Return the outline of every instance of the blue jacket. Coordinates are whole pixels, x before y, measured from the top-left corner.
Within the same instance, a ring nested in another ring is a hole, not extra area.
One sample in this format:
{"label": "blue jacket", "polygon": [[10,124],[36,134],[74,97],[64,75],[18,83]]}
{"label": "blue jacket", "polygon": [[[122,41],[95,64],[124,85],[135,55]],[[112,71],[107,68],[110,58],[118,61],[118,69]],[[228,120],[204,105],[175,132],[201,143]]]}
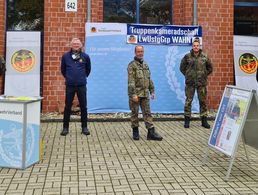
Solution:
{"label": "blue jacket", "polygon": [[65,84],[69,86],[81,86],[86,85],[87,81],[87,77],[88,77],[91,71],[91,62],[89,57],[86,53],[82,52],[81,51],[80,57],[78,60],[74,60],[72,57],[72,53],[71,51],[66,53],[62,56],[61,65],[61,70],[62,74],[65,78]]}

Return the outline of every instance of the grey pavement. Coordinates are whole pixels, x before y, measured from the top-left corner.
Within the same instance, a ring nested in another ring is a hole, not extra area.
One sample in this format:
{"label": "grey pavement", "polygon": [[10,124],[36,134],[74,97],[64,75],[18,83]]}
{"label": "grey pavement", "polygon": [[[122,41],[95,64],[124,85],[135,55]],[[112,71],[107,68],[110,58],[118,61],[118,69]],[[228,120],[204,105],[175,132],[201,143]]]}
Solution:
{"label": "grey pavement", "polygon": [[43,149],[42,160],[27,169],[23,170],[0,168],[0,194],[16,195],[21,194],[49,195],[62,194],[90,194],[109,195],[113,194],[129,195],[134,194],[138,195],[151,194],[155,195],[178,194],[258,194],[258,151],[247,145],[248,155],[251,163],[247,162],[243,144],[240,142],[229,180],[224,181],[230,158],[221,153],[210,149],[209,158],[207,164],[202,164],[204,152],[207,148],[211,130],[202,128],[199,121],[193,121],[189,129],[183,129],[183,121],[155,121],[156,130],[165,138],[161,142],[155,141],[147,141],[146,136],[147,132],[142,123],[140,129],[140,141],[132,141],[130,122],[89,122],[89,128],[92,134],[87,137],[81,134],[80,123],[75,121],[70,124],[70,132],[65,138],[59,135],[63,123],[55,122],[47,122],[41,123],[41,136],[43,140]]}

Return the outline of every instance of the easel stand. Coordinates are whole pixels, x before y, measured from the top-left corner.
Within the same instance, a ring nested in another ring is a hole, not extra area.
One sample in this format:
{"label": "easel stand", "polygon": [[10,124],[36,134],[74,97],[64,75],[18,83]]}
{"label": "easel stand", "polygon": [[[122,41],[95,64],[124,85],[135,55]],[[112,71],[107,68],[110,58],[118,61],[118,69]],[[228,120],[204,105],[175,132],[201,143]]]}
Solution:
{"label": "easel stand", "polygon": [[[230,176],[231,171],[233,164],[233,163],[235,159],[235,155],[231,156],[230,157],[230,158],[228,167],[225,178],[225,181],[229,181],[228,180]],[[208,161],[209,151],[210,147],[207,147],[205,153],[202,163],[204,165],[205,163],[206,165]],[[250,162],[248,154],[246,148],[245,142],[243,137],[242,136],[242,140],[245,153],[248,163],[249,165],[250,163]]]}
{"label": "easel stand", "polygon": [[[246,144],[252,136],[250,133],[254,133],[257,134],[258,129],[256,125],[250,124],[254,122],[258,123],[258,99],[256,93],[256,91],[236,88],[235,86],[226,86],[224,92],[220,105],[211,134],[209,139],[208,146],[205,151],[204,157],[202,163],[205,164],[207,163],[209,152],[210,147],[221,152],[230,157],[229,164],[228,168],[226,173],[225,180],[228,181],[235,158],[238,145],[240,141],[240,137],[242,137],[243,146],[248,163],[250,164],[250,162],[246,147]],[[235,104],[239,104],[240,101],[240,105],[239,107],[240,113],[231,113],[232,110],[238,110],[233,108]],[[257,129],[251,131],[249,127],[256,127]],[[249,136],[247,139],[246,134],[247,132]]]}

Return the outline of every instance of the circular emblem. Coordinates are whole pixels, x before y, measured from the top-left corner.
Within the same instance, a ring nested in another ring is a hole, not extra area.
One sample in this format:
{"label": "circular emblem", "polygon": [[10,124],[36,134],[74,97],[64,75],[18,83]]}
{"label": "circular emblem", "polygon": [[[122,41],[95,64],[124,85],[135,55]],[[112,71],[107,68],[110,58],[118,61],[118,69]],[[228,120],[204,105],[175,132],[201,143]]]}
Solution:
{"label": "circular emblem", "polygon": [[257,68],[258,64],[257,57],[250,53],[245,53],[241,55],[239,59],[239,63],[240,69],[244,72],[248,74],[251,74],[255,72]]}
{"label": "circular emblem", "polygon": [[35,56],[32,52],[28,50],[23,49],[18,51],[17,51],[12,55],[11,60],[12,67],[17,71],[20,72],[27,72],[33,69],[36,59],[35,61]]}
{"label": "circular emblem", "polygon": [[137,43],[137,37],[134,35],[130,35],[128,38],[128,43]]}
{"label": "circular emblem", "polygon": [[92,33],[94,33],[98,30],[94,27],[92,27],[91,30]]}

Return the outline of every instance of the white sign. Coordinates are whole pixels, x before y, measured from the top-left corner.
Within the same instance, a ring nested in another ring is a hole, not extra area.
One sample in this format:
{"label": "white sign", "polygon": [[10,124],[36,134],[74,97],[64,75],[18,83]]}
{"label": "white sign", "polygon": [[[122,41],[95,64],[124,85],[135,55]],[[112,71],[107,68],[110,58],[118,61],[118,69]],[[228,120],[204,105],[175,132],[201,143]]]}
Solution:
{"label": "white sign", "polygon": [[65,0],[65,11],[70,12],[77,12],[77,0]]}
{"label": "white sign", "polygon": [[258,95],[258,85],[256,79],[256,72],[258,69],[258,39],[257,37],[243,36],[234,36],[234,65],[236,85],[238,87],[248,89],[255,89],[257,92]]}
{"label": "white sign", "polygon": [[41,36],[40,32],[33,31],[24,32],[26,31],[7,31],[6,52],[6,64],[5,87],[5,95],[10,96],[40,96],[40,78],[41,48]]}

